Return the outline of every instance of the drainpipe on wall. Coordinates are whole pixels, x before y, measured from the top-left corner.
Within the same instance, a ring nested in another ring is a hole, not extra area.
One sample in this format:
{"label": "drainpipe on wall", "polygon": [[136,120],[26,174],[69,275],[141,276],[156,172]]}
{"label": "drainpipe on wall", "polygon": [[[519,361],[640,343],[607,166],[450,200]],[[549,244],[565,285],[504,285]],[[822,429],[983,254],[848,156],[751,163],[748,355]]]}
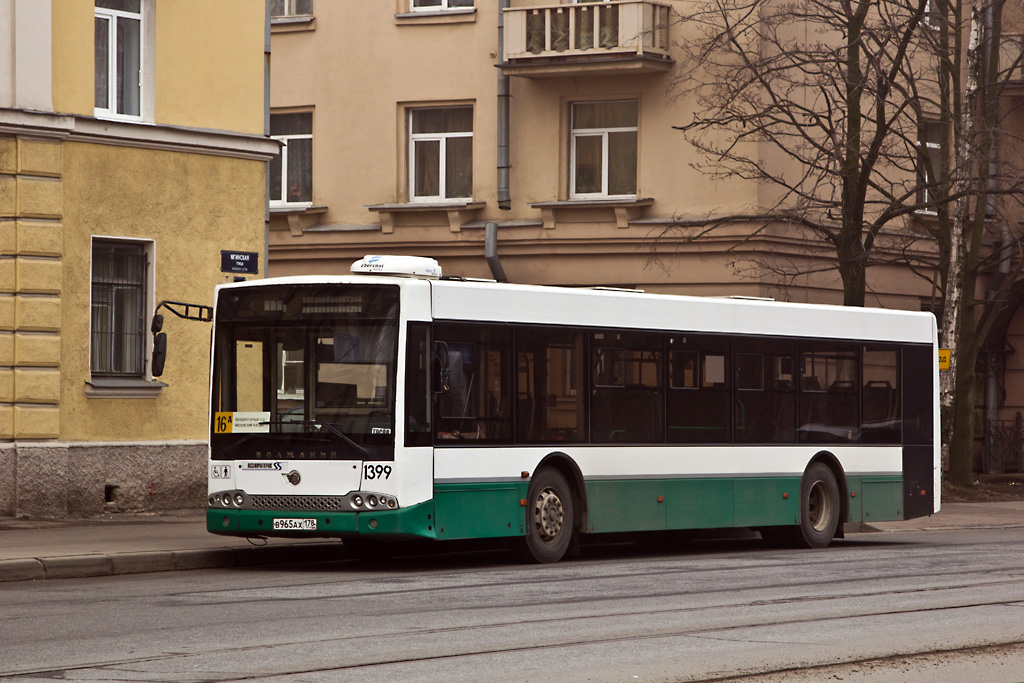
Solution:
{"label": "drainpipe on wall", "polygon": [[499,282],[507,282],[507,278],[504,272],[503,267],[497,254],[497,223],[488,221],[485,225],[485,258],[495,280]]}
{"label": "drainpipe on wall", "polygon": [[[991,452],[994,445],[992,441],[993,433],[992,426],[998,418],[999,392],[998,371],[998,356],[1000,351],[990,350],[985,355],[984,424],[985,422],[983,464],[983,471],[989,474],[991,467]],[[1002,225],[1000,229],[999,256],[997,270],[990,281],[986,298],[993,301],[998,295],[1010,273],[1011,259],[1013,252],[1013,236],[1008,226]]]}
{"label": "drainpipe on wall", "polygon": [[[509,176],[510,162],[509,147],[510,131],[509,127],[510,113],[510,79],[499,65],[497,81],[498,108],[497,117],[497,198],[499,209],[506,210],[511,209]],[[498,7],[498,54],[499,64],[504,58],[504,10],[509,7],[509,0],[499,0]]]}
{"label": "drainpipe on wall", "polygon": [[[1002,350],[990,350],[985,354],[984,421],[985,427],[982,472],[992,473],[992,453],[994,446],[994,426],[998,418],[999,396],[999,355]],[[985,77],[984,96],[990,108],[998,106],[992,99],[990,91],[998,58],[997,48],[1001,32],[1001,16],[996,13],[995,2],[986,4],[983,17],[986,40],[983,49],[983,65]],[[990,280],[985,299],[994,302],[1010,273],[1013,242],[1013,236],[1008,226],[1004,224],[999,227],[999,249],[997,270]],[[996,173],[997,147],[993,140],[989,152],[989,183]],[[995,196],[989,194],[986,198],[986,209],[995,209]]]}
{"label": "drainpipe on wall", "polygon": [[[271,47],[271,10],[272,0],[265,1],[264,27],[264,135],[269,137],[270,133],[270,69]],[[266,164],[265,181],[265,207],[263,270],[263,277],[267,277],[269,268],[269,232],[270,211],[269,207],[270,183],[269,160]]]}

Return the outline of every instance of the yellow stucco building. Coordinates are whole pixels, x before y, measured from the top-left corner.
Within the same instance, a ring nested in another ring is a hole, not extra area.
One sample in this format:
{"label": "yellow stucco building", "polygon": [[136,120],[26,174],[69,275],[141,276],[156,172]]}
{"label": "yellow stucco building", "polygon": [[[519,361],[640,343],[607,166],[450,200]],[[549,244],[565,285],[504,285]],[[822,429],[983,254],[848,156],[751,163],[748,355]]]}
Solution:
{"label": "yellow stucco building", "polygon": [[[235,277],[262,277],[265,263],[266,164],[279,147],[265,136],[266,83],[269,54],[265,3],[246,0],[0,0],[0,515],[76,515],[128,509],[166,509],[201,505],[204,498],[209,366],[209,323],[178,318],[163,307],[168,344],[164,373],[154,376],[151,320],[163,300],[211,305],[213,286]],[[248,253],[257,273],[226,273],[222,252]]]}

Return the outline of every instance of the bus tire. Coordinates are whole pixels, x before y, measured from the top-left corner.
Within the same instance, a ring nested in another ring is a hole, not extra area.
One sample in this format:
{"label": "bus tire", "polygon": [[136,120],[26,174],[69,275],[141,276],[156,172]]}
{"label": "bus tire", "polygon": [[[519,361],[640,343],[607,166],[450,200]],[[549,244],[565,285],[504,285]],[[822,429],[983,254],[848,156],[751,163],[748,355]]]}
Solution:
{"label": "bus tire", "polygon": [[825,548],[832,542],[840,522],[840,498],[838,485],[834,472],[826,465],[819,462],[811,465],[805,473],[801,481],[800,494],[800,509],[799,524],[794,530],[795,546],[807,548]]}
{"label": "bus tire", "polygon": [[514,550],[521,561],[535,563],[551,563],[559,561],[569,549],[574,531],[574,505],[572,489],[563,475],[557,469],[546,467],[535,473],[528,489],[526,511],[526,536],[515,539]]}

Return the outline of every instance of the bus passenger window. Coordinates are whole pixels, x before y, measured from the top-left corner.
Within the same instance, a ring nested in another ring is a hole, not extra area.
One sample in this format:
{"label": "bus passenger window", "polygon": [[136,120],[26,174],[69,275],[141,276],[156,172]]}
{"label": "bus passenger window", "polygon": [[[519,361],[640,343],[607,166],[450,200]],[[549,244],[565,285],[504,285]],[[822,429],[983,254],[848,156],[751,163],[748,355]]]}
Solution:
{"label": "bus passenger window", "polygon": [[668,439],[669,443],[726,443],[730,441],[730,387],[727,370],[728,340],[708,336],[689,335],[670,337],[669,343]]}
{"label": "bus passenger window", "polygon": [[405,442],[406,446],[430,446],[432,431],[430,413],[428,346],[429,324],[414,322],[409,324],[407,340],[405,402],[407,424]]}
{"label": "bus passenger window", "polygon": [[864,346],[862,356],[861,433],[861,443],[900,443],[902,434],[901,429],[899,390],[900,384],[899,349],[895,347]]}
{"label": "bus passenger window", "polygon": [[516,394],[516,440],[525,443],[569,443],[582,441],[584,434],[584,382],[585,364],[583,356],[583,334],[572,330],[550,330],[542,328],[521,328],[516,330],[517,349]]}
{"label": "bus passenger window", "polygon": [[858,398],[859,380],[857,350],[853,345],[831,342],[804,342],[802,346],[799,409],[800,418],[799,433],[801,442],[818,443],[850,442],[859,440],[860,427]]}
{"label": "bus passenger window", "polygon": [[643,443],[656,443],[664,441],[662,413],[664,404],[662,369],[663,337],[630,332],[595,332],[592,338],[593,389],[591,399],[591,441],[595,443],[620,442]]}
{"label": "bus passenger window", "polygon": [[435,421],[435,436],[439,444],[447,444],[469,440],[511,442],[511,410],[510,391],[511,355],[508,330],[503,326],[494,326],[463,324],[440,324],[435,326],[436,341],[433,345],[433,362]]}
{"label": "bus passenger window", "polygon": [[795,344],[790,340],[770,338],[740,339],[736,343],[736,378],[737,388],[734,405],[736,441],[746,443],[791,443],[796,441],[796,396],[793,377],[794,369]]}

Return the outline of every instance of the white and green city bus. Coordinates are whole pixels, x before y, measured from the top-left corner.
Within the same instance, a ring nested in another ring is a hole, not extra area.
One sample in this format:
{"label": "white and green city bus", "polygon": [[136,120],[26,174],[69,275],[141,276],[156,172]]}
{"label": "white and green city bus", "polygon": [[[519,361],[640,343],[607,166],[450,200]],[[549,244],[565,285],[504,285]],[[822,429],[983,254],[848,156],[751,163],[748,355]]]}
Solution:
{"label": "white and green city bus", "polygon": [[208,529],[214,533],[248,537],[337,537],[363,551],[380,541],[504,538],[528,561],[557,562],[579,535],[743,527],[755,529],[769,542],[818,548],[843,535],[843,523],[907,519],[937,512],[940,504],[936,329],[934,317],[926,313],[738,299],[653,295],[637,291],[545,287],[443,278],[432,259],[374,256],[354,263],[352,275],[269,279],[219,286],[216,293],[212,370]]}

